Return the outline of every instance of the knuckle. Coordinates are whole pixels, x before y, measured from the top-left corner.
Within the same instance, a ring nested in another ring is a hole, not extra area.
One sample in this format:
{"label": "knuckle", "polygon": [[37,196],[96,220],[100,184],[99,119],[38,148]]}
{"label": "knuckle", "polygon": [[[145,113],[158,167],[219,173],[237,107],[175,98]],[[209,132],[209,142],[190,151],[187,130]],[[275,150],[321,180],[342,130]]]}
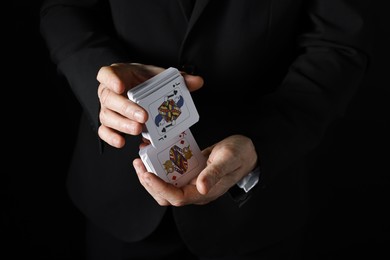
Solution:
{"label": "knuckle", "polygon": [[127,132],[131,134],[135,133],[134,132],[134,124],[131,122],[127,122],[127,120],[122,122],[118,121],[118,129],[121,129],[122,132]]}
{"label": "knuckle", "polygon": [[182,200],[174,200],[176,201],[172,201],[171,204],[172,205],[176,207],[181,207],[187,204]]}
{"label": "knuckle", "polygon": [[102,139],[104,139],[104,131],[103,126],[99,126],[98,131],[98,136]]}
{"label": "knuckle", "polygon": [[99,113],[99,119],[101,123],[104,123],[106,118],[105,114],[105,110],[103,109],[101,109]]}
{"label": "knuckle", "polygon": [[132,134],[137,135],[141,133],[142,132],[142,128],[141,125],[138,124],[133,122],[130,129],[132,133]]}
{"label": "knuckle", "polygon": [[221,148],[222,151],[221,152],[228,158],[234,159],[238,157],[236,157],[235,147],[227,145]]}
{"label": "knuckle", "polygon": [[120,113],[123,115],[131,114],[129,112],[131,109],[128,103],[129,102],[123,102],[121,106],[120,107]]}
{"label": "knuckle", "polygon": [[100,68],[97,74],[96,78],[100,83],[104,82],[104,78],[105,79],[107,74],[109,70],[109,67],[108,66],[104,66]]}
{"label": "knuckle", "polygon": [[170,206],[171,204],[164,200],[156,200],[159,205],[162,206]]}
{"label": "knuckle", "polygon": [[111,91],[107,88],[103,87],[100,92],[99,99],[100,99],[100,103],[104,105],[107,103],[108,98],[110,95]]}
{"label": "knuckle", "polygon": [[221,168],[219,166],[215,165],[213,165],[209,170],[209,176],[210,176],[215,179],[213,180],[216,181],[221,177],[223,172]]}

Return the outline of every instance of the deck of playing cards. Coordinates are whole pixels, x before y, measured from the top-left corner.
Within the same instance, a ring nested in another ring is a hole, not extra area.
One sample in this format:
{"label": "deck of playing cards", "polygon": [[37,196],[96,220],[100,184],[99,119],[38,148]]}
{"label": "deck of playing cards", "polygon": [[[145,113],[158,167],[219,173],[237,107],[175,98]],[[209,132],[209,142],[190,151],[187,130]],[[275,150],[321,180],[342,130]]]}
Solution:
{"label": "deck of playing cards", "polygon": [[149,172],[153,172],[165,181],[174,185],[180,187],[186,184],[200,173],[206,167],[206,159],[201,152],[190,130],[188,129],[167,142],[164,146],[155,149],[151,144],[141,149],[139,153],[141,158]]}
{"label": "deck of playing cards", "polygon": [[202,154],[189,128],[199,120],[199,116],[190,93],[180,72],[175,68],[171,67],[131,89],[127,93],[129,99],[143,107],[148,113],[149,117],[142,132],[142,136],[149,140],[151,144],[141,149],[139,153],[148,171],[154,173],[167,182],[171,183],[178,187],[185,185],[201,171],[206,166],[206,159]]}
{"label": "deck of playing cards", "polygon": [[155,148],[162,145],[162,144],[176,136],[194,124],[200,119],[190,93],[180,72],[175,68],[171,67],[131,89],[127,92],[129,99],[137,103],[141,106],[148,112],[149,118],[145,124],[145,128],[142,133],[143,137],[147,138]]}

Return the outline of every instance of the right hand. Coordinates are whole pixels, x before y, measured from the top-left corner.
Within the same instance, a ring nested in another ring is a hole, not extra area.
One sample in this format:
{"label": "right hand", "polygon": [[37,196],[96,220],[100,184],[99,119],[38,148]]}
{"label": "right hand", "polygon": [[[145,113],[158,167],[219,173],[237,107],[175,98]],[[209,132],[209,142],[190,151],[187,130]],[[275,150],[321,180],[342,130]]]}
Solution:
{"label": "right hand", "polygon": [[[127,91],[132,88],[166,69],[154,66],[135,63],[117,63],[109,66],[104,66],[98,71],[97,79],[100,84],[98,88],[98,95],[100,103],[100,110],[99,117],[101,125],[98,130],[98,134],[101,139],[113,147],[120,148],[125,145],[125,139],[123,134],[138,135],[142,133],[143,124],[147,121],[148,117],[146,110],[137,104],[128,99],[127,95]],[[189,91],[197,90],[203,86],[203,79],[199,76],[195,76],[183,74],[185,80]]]}
{"label": "right hand", "polygon": [[257,153],[254,145],[251,139],[243,135],[232,135],[207,148],[202,151],[203,155],[207,158],[207,166],[200,172],[198,176],[191,180],[190,183],[179,188],[174,185],[163,180],[155,174],[148,171],[140,158],[137,158],[132,162],[140,182],[158,203],[160,206],[181,206],[193,204],[196,205],[204,205],[218,198],[228,191],[228,189],[237,183],[241,179],[254,169],[259,162]]}

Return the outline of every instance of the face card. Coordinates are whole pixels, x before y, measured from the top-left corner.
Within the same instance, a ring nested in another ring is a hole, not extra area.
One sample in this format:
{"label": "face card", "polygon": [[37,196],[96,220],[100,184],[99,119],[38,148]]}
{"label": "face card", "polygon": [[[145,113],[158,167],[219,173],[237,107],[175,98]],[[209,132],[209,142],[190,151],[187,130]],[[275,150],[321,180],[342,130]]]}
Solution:
{"label": "face card", "polygon": [[178,135],[165,145],[159,148],[150,147],[146,152],[148,158],[145,162],[149,163],[153,165],[154,173],[167,182],[171,183],[176,186],[180,187],[188,183],[192,179],[196,177],[206,166],[206,159],[201,152],[192,134],[188,128],[187,130]]}
{"label": "face card", "polygon": [[199,120],[199,116],[191,96],[185,84],[182,76],[180,76],[166,84],[158,90],[138,101],[137,103],[146,109],[149,115],[149,118],[145,125],[149,139],[154,147],[156,147],[184,131],[194,124]]}

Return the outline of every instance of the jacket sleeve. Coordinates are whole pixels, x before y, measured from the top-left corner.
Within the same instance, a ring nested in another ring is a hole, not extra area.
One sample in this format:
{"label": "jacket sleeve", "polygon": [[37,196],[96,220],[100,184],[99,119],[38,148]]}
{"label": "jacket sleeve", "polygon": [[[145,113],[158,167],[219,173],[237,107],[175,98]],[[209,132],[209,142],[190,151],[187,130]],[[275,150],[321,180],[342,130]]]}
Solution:
{"label": "jacket sleeve", "polygon": [[306,29],[299,36],[297,44],[299,53],[292,63],[284,79],[276,91],[265,96],[262,102],[262,118],[259,123],[259,127],[253,135],[260,137],[255,144],[258,151],[265,184],[270,184],[274,178],[293,164],[303,158],[319,144],[330,125],[337,119],[344,115],[366,72],[369,62],[367,37],[365,32],[367,23],[364,13],[366,8],[363,3],[368,1],[344,0],[313,0],[306,2],[303,27]]}
{"label": "jacket sleeve", "polygon": [[96,78],[98,70],[103,66],[126,59],[126,53],[120,43],[110,36],[110,28],[109,7],[105,6],[106,2],[95,0],[48,0],[43,2],[40,13],[40,28],[41,34],[49,50],[51,58],[57,67],[59,74],[64,75],[83,109],[87,114],[94,130],[97,131],[99,124],[98,118],[99,112],[99,103],[97,94],[98,82]]}

